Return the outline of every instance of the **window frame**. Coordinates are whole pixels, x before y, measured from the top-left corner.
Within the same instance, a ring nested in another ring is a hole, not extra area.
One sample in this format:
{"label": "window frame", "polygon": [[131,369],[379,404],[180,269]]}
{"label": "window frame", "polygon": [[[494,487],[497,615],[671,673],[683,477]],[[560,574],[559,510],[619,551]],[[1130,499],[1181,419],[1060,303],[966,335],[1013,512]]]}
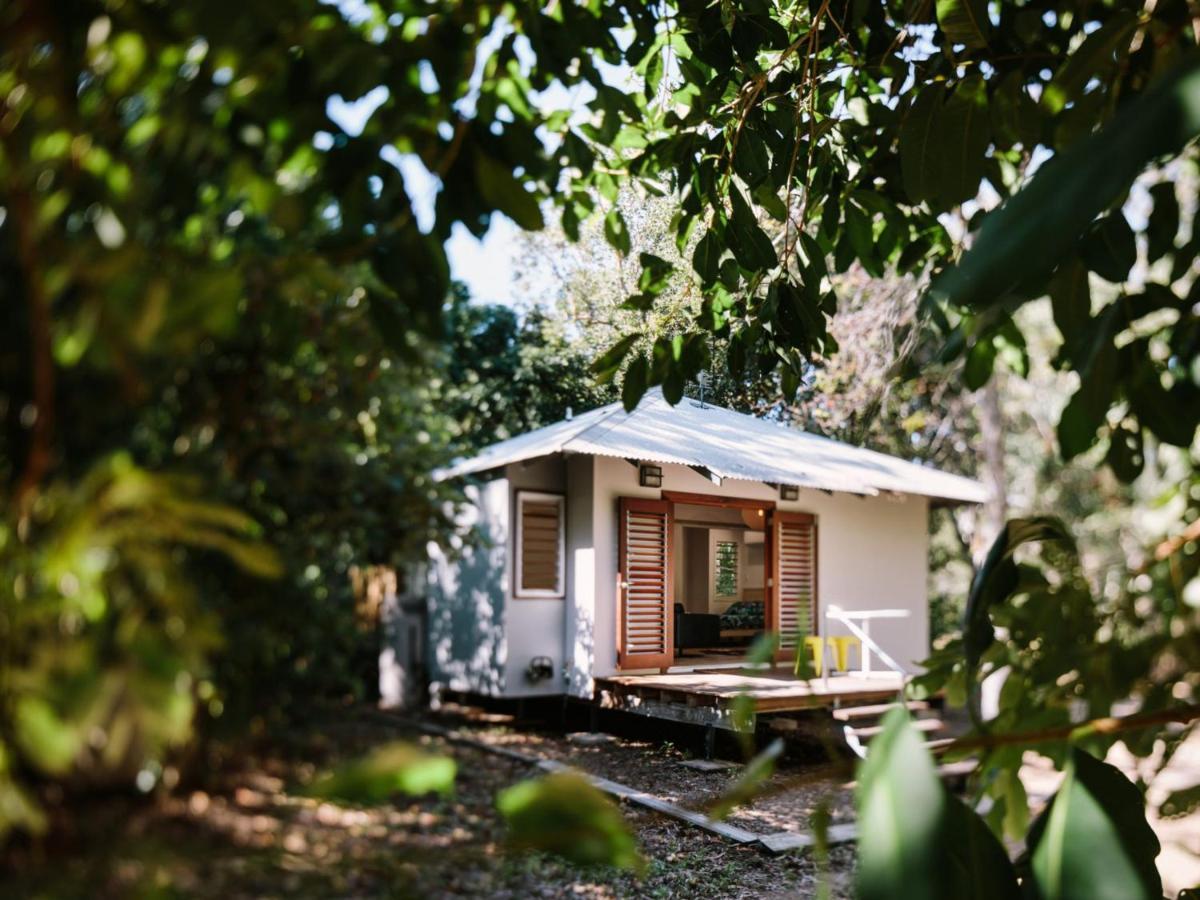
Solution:
{"label": "window frame", "polygon": [[[514,495],[514,538],[513,547],[514,579],[512,587],[513,599],[545,599],[564,600],[566,596],[566,573],[565,569],[566,547],[566,519],[565,494],[539,491],[517,490]],[[527,502],[554,502],[558,507],[558,542],[556,584],[556,589],[534,588],[523,588],[523,574],[524,522],[523,505]]]}
{"label": "window frame", "polygon": [[[714,566],[713,571],[713,594],[716,599],[728,599],[733,598],[736,602],[740,595],[740,557],[741,549],[739,541],[715,539],[713,547]],[[721,545],[728,545],[733,548],[732,559],[732,570],[733,588],[731,593],[720,593],[721,571]]]}

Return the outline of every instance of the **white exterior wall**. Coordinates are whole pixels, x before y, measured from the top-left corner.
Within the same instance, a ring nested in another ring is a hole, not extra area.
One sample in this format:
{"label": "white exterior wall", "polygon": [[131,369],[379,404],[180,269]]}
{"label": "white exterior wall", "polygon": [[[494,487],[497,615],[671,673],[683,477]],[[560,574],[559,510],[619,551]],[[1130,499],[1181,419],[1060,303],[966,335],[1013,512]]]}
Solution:
{"label": "white exterior wall", "polygon": [[595,509],[593,492],[594,480],[594,456],[576,455],[567,458],[567,598],[565,606],[565,633],[561,636],[566,648],[566,681],[568,693],[578,696],[591,696],[590,676],[595,652],[597,598],[605,596],[598,582],[594,539]]}
{"label": "white exterior wall", "polygon": [[[514,597],[513,535],[516,491],[521,490],[565,493],[565,464],[560,458],[546,458],[525,464],[509,465],[504,476],[465,490],[470,501],[460,511],[458,525],[472,531],[472,539],[449,551],[430,543],[427,586],[429,598],[430,675],[434,686],[489,696],[513,697],[563,694],[564,642],[567,602],[563,599],[518,599]],[[532,684],[526,677],[526,669],[536,655],[552,659],[553,677]],[[565,584],[570,597],[573,572],[569,552],[565,568]],[[569,523],[571,504],[568,499],[566,512]]]}
{"label": "white exterior wall", "polygon": [[[505,629],[507,643],[505,695],[511,697],[556,695],[564,692],[564,638],[566,630],[566,599],[531,598],[514,598],[515,578],[507,578]],[[506,470],[512,491],[511,502],[514,511],[516,491],[525,490],[566,494],[566,466],[562,457],[545,457],[537,460],[509,465]],[[532,683],[526,677],[526,670],[533,658],[538,656],[549,657],[553,665],[552,678]],[[564,574],[565,596],[570,597],[573,572],[571,561],[570,543],[568,538]],[[516,573],[514,548],[510,540],[507,557],[508,573]],[[571,498],[567,497],[565,504],[565,526],[570,533]]]}
{"label": "white exterior wall", "polygon": [[[848,609],[902,608],[910,612],[909,618],[874,622],[871,636],[902,665],[911,666],[928,656],[929,644],[927,598],[928,554],[928,499],[908,495],[896,498],[866,497],[801,490],[798,502],[779,502],[777,491],[761,483],[728,479],[719,487],[686,466],[663,465],[663,490],[775,501],[779,510],[812,513],[818,517],[818,595],[820,604],[834,603]],[[661,490],[638,486],[638,470],[622,459],[594,457],[594,504],[592,524],[595,541],[595,593],[594,668],[589,672],[575,671],[572,686],[588,685],[582,695],[590,695],[590,679],[615,673],[617,637],[616,606],[618,499],[624,496],[658,498]],[[829,634],[845,633],[845,629],[831,621]]]}
{"label": "white exterior wall", "polygon": [[427,576],[430,679],[433,686],[497,697],[504,693],[506,652],[504,614],[508,585],[506,561],[510,516],[510,487],[507,478],[498,478],[479,486],[466,487],[468,501],[458,513],[457,525],[472,532],[471,538],[447,550],[432,542],[427,547],[429,558]]}

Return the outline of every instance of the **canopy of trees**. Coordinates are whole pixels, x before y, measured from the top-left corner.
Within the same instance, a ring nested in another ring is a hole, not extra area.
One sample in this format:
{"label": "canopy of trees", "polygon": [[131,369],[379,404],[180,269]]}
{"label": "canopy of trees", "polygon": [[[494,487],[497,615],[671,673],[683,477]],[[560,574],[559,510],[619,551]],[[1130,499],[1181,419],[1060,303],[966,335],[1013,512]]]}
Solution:
{"label": "canopy of trees", "polygon": [[[1037,517],[1007,523],[971,587],[962,634],[932,659],[926,684],[973,709],[981,677],[1010,666],[1002,719],[980,726],[993,829],[1029,839],[1031,861],[1013,875],[1045,896],[1093,896],[1105,883],[1152,895],[1137,808],[1093,758],[1119,735],[1148,755],[1168,718],[1190,721],[1200,669],[1200,492],[1194,443],[1200,412],[1200,324],[1195,295],[1194,163],[1200,91],[1196,19],[1184,0],[1161,0],[1137,10],[1102,0],[739,0],[504,2],[43,3],[19,0],[0,9],[0,478],[6,507],[0,538],[0,833],[44,825],[39,789],[155,779],[201,721],[247,722],[261,734],[272,713],[247,702],[249,684],[281,707],[314,676],[328,695],[359,691],[352,622],[341,613],[350,566],[395,560],[448,529],[429,470],[459,446],[536,424],[615,390],[629,407],[653,384],[678,401],[690,379],[718,364],[731,399],[801,408],[806,425],[822,421],[814,373],[840,352],[832,319],[856,278],[907,279],[920,303],[894,332],[902,349],[880,381],[962,378],[952,391],[982,389],[999,369],[1020,378],[1029,371],[1028,303],[1049,295],[1057,333],[1053,362],[1074,385],[1053,426],[1062,459],[1093,453],[1142,500],[1148,483],[1168,482],[1158,534],[1103,572],[1084,567],[1070,525]],[[535,231],[553,217],[570,240],[598,227],[620,260],[623,313],[604,352],[578,351],[561,332],[453,298],[444,246],[455,227],[482,235],[496,211]],[[1008,863],[973,813],[909,782],[908,812],[927,802],[938,827],[895,858],[863,859],[863,895],[953,895],[946,872]],[[1058,736],[1043,746],[1069,773],[1060,801],[1028,832],[1015,769],[1026,730]],[[888,821],[895,766],[921,770],[900,722],[864,776],[863,822]],[[1132,696],[1148,718],[1134,730],[1070,729]],[[668,198],[668,221],[643,243],[629,208],[648,196]],[[1094,835],[1109,822],[1098,857],[1131,860],[1124,868],[1078,866],[1072,835]],[[356,125],[330,111],[367,96],[374,108]],[[1106,815],[1080,823],[1075,795]]]}

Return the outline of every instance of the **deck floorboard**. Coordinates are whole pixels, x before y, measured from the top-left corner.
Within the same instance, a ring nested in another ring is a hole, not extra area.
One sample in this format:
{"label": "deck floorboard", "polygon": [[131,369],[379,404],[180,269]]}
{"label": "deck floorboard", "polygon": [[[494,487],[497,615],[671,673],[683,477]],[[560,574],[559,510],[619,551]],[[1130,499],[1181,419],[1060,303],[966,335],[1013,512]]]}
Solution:
{"label": "deck floorboard", "polygon": [[619,696],[650,697],[666,701],[721,708],[728,707],[741,693],[753,697],[756,713],[785,712],[832,707],[847,702],[862,703],[893,698],[902,687],[901,676],[881,673],[869,676],[850,674],[803,680],[784,669],[769,670],[751,669],[736,670],[720,669],[677,673],[616,675],[595,680],[597,697],[603,692]]}

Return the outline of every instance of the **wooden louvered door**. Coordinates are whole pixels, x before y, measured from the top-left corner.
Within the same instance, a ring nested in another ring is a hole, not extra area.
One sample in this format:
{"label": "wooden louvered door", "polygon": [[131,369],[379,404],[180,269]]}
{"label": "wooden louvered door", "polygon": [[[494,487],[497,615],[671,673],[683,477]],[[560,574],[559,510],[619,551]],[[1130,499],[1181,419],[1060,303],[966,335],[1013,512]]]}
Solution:
{"label": "wooden louvered door", "polygon": [[772,518],[772,538],[773,588],[770,595],[772,604],[770,626],[780,633],[780,657],[794,657],[798,634],[813,635],[818,633],[817,581],[817,528],[815,517],[810,514],[775,511]]}
{"label": "wooden louvered door", "polygon": [[622,669],[664,668],[673,664],[673,590],[671,550],[672,506],[670,501],[635,498],[620,498],[618,603],[619,631],[618,666]]}

